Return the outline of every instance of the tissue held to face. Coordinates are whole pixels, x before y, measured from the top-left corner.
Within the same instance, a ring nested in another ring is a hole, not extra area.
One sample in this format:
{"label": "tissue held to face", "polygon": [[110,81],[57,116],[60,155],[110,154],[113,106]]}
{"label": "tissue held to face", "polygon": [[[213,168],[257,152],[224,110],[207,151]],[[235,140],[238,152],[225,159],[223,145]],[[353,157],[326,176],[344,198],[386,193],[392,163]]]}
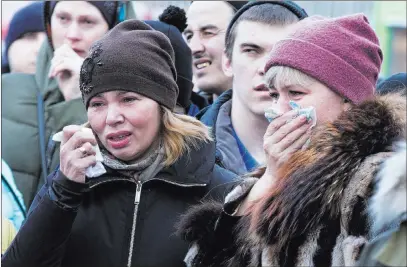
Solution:
{"label": "tissue held to face", "polygon": [[116,90],[107,92],[97,95],[90,100],[87,112],[89,123],[101,143],[112,155],[121,160],[128,161],[136,159],[142,156],[156,139],[159,133],[161,121],[161,114],[159,104],[151,99],[136,93]]}
{"label": "tissue held to face", "polygon": [[290,100],[291,100],[304,108],[312,106],[316,109],[317,125],[335,120],[348,106],[343,97],[339,95],[320,82],[313,80],[306,85],[306,86],[293,83],[285,83],[281,81],[276,81],[269,85],[270,89],[269,88],[270,95],[273,99],[272,108],[276,109],[283,113],[290,111],[292,109],[289,104]]}

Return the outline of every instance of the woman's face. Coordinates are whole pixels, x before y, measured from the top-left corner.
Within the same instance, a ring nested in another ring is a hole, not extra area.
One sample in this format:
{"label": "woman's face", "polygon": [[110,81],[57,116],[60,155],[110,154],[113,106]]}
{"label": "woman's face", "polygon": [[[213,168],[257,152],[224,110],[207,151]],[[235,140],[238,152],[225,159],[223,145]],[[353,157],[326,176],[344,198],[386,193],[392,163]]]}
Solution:
{"label": "woman's face", "polygon": [[114,156],[119,159],[125,161],[135,160],[144,154],[157,138],[160,130],[161,118],[161,114],[159,104],[149,98],[133,92],[119,91],[110,91],[95,96],[90,100],[87,112],[89,122],[91,127],[104,147]]}
{"label": "woman's face", "polygon": [[304,108],[311,106],[315,107],[317,118],[317,125],[327,122],[334,121],[342,112],[350,107],[350,104],[344,102],[344,98],[323,84],[315,80],[306,87],[297,84],[285,85],[281,88],[270,87],[270,95],[274,100],[272,106],[284,113],[290,111],[289,101],[292,100]]}
{"label": "woman's face", "polygon": [[100,39],[108,30],[108,25],[100,11],[93,5],[85,1],[59,1],[56,5],[51,18],[51,24],[52,40],[54,49],[60,48],[63,44],[67,44],[80,56],[84,58],[87,56],[92,43]]}

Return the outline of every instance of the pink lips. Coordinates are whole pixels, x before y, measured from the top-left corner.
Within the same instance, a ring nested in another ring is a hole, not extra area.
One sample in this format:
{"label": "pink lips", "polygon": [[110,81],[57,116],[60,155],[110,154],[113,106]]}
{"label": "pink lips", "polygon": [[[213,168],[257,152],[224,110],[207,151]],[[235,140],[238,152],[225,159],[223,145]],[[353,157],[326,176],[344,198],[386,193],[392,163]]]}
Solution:
{"label": "pink lips", "polygon": [[268,93],[269,89],[265,84],[261,84],[257,86],[253,89],[256,91],[267,91]]}
{"label": "pink lips", "polygon": [[122,131],[118,132],[109,134],[106,136],[108,144],[113,148],[116,149],[120,149],[125,147],[129,144],[130,140],[131,133],[127,131]]}

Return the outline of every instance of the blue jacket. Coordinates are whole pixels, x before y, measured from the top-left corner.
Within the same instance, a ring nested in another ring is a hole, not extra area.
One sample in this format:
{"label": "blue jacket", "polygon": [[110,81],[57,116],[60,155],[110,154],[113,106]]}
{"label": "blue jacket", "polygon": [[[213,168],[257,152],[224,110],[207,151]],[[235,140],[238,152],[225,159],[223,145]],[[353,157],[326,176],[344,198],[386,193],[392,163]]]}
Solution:
{"label": "blue jacket", "polygon": [[243,154],[248,153],[246,149],[241,147],[243,146],[236,135],[232,125],[231,118],[232,96],[232,88],[219,96],[213,104],[201,110],[197,117],[199,120],[211,128],[213,137],[214,137],[216,145],[215,155],[217,164],[226,169],[236,174],[240,175],[248,173],[250,171],[246,167],[245,160]]}
{"label": "blue jacket", "polygon": [[9,219],[13,224],[17,231],[18,230],[25,218],[26,210],[21,192],[17,189],[12,172],[10,168],[2,158],[2,217]]}

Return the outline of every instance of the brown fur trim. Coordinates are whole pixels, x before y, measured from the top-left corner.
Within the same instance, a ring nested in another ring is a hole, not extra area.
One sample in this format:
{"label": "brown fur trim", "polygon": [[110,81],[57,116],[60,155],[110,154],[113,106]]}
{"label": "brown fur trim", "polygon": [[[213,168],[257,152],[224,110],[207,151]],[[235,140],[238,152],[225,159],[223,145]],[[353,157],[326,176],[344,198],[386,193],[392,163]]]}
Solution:
{"label": "brown fur trim", "polygon": [[265,246],[272,244],[277,244],[278,249],[287,248],[291,239],[314,232],[324,220],[339,220],[341,199],[345,188],[366,157],[387,150],[395,138],[405,135],[406,109],[405,97],[388,95],[367,101],[341,114],[338,119],[331,123],[318,128],[308,150],[299,152],[284,165],[280,174],[278,187],[267,194],[253,211],[249,233],[240,233],[244,235],[249,234],[256,244],[258,240]]}

